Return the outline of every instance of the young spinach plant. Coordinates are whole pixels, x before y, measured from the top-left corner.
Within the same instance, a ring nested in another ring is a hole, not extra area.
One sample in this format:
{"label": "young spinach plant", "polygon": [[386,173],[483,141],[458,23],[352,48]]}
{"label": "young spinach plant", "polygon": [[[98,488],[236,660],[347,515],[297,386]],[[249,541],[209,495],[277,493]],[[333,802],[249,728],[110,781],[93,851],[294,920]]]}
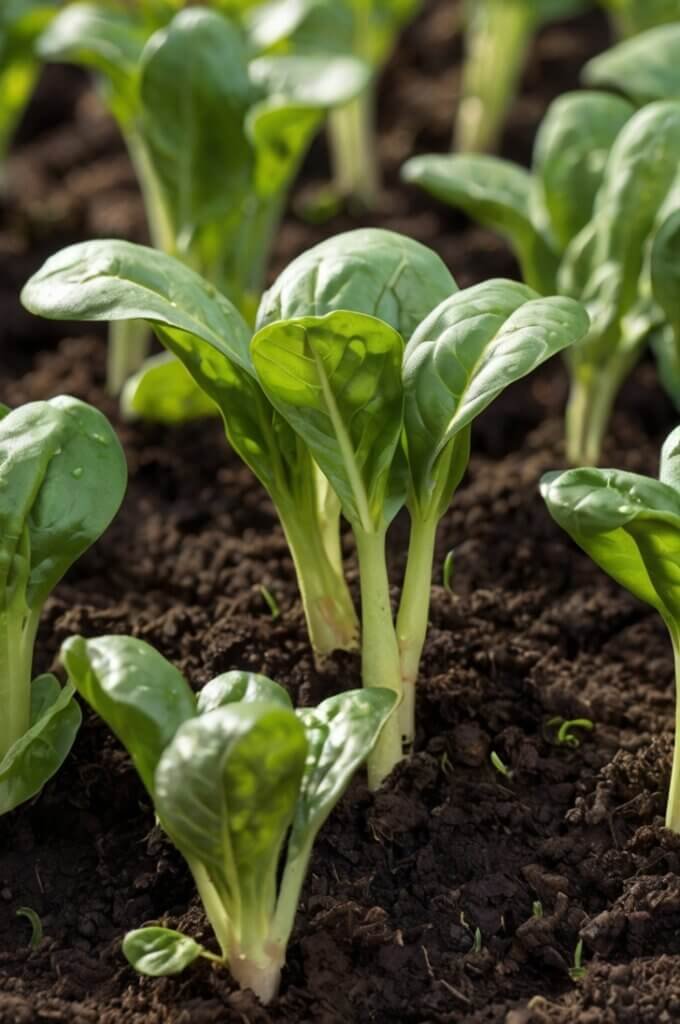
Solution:
{"label": "young spinach plant", "polygon": [[[359,558],[362,605],[362,672],[364,685],[392,688],[401,698],[400,713],[389,720],[369,761],[369,782],[376,787],[402,755],[402,735],[409,748],[414,736],[415,682],[426,633],[436,530],[468,463],[470,422],[508,385],[584,335],[588,320],[580,304],[568,298],[541,298],[526,286],[500,280],[460,292],[438,257],[424,247],[394,233],[368,229],[340,235],[312,249],[290,265],[262,298],[253,339],[235,310],[195,274],[161,254],[122,242],[94,242],[72,247],[52,257],[26,285],[22,300],[31,311],[57,319],[107,319],[117,316],[143,316],[152,321],[159,337],[185,364],[197,381],[222,409],[229,440],[262,481],[275,501],[298,567],[303,596],[305,583],[300,565],[318,574],[318,556],[309,564],[313,537],[335,567],[338,563],[338,513],[340,508],[353,529]],[[387,530],[395,514],[407,502],[412,521],[408,563],[396,627],[392,617],[385,551]],[[331,613],[346,590],[341,573],[324,578],[316,613],[337,644],[339,615]],[[329,512],[323,529],[319,524],[319,492]]]}
{"label": "young spinach plant", "polygon": [[567,458],[573,464],[597,462],[614,401],[624,379],[638,360],[646,342],[668,328],[665,314],[651,294],[650,251],[659,226],[680,203],[680,101],[655,102],[636,112],[625,99],[591,91],[563,95],[552,104],[540,128],[535,145],[532,173],[508,161],[481,155],[415,157],[404,166],[404,177],[446,202],[459,207],[482,224],[496,229],[510,241],[519,260],[525,281],[542,294],[557,293],[581,299],[591,315],[592,327],[584,341],[566,352],[571,381],[566,426]]}
{"label": "young spinach plant", "polygon": [[547,474],[541,482],[541,493],[553,518],[603,570],[640,600],[651,605],[659,612],[669,631],[675,657],[676,683],[676,716],[674,753],[665,824],[675,832],[680,832],[680,595],[677,567],[680,556],[680,428],[675,428],[662,447],[659,480],[613,469],[582,468]]}
{"label": "young spinach plant", "polygon": [[366,84],[348,103],[334,107],[328,116],[328,131],[333,169],[333,191],[337,198],[352,200],[369,209],[375,206],[380,188],[380,172],[375,134],[375,85],[381,69],[389,57],[401,28],[419,11],[422,0],[271,0],[253,8],[248,18],[251,35],[257,44],[273,51],[350,56],[360,61],[367,70]]}
{"label": "young spinach plant", "polygon": [[[361,62],[345,56],[257,55],[237,19],[203,7],[186,8],[154,32],[146,4],[139,11],[108,9],[90,4],[72,4],[57,16],[39,41],[39,54],[48,61],[67,61],[93,69],[100,76],[102,97],[120,125],[142,190],[152,244],[161,251],[177,256],[223,291],[251,322],[262,288],[270,247],[279,223],[288,190],[312,138],[330,108],[347,103],[365,86],[368,72]],[[117,394],[131,373],[138,370],[148,346],[148,329],[133,322],[119,321],[111,331],[109,389]],[[152,393],[165,383],[163,363],[151,365],[152,382],[145,386]],[[175,419],[186,412],[187,400],[172,410]],[[175,378],[181,373],[176,366],[169,373]]]}
{"label": "young spinach plant", "polygon": [[0,7],[0,173],[9,144],[37,80],[40,64],[33,52],[35,40],[45,28],[57,10],[57,0],[4,0]]}
{"label": "young spinach plant", "polygon": [[49,594],[73,562],[103,533],[119,509],[126,486],[126,464],[119,442],[105,417],[93,408],[71,397],[61,397],[0,412],[0,675],[0,815],[37,794],[66,758],[82,719],[70,685],[62,688],[54,675],[41,675],[32,680],[33,649],[42,609]]}
{"label": "young spinach plant", "polygon": [[369,752],[396,699],[388,690],[350,691],[323,701],[318,707],[295,711],[285,690],[267,678],[245,672],[228,672],[208,682],[196,698],[181,673],[149,645],[128,636],[110,636],[95,639],[71,638],[62,646],[62,659],[72,684],[125,745],[151,798],[161,826],[187,862],[221,952],[216,956],[190,937],[161,926],[144,927],[126,935],[122,951],[138,971],[153,976],[178,973],[200,956],[227,966],[240,986],[252,989],[264,1004],[275,997],[315,838],[355,772]]}
{"label": "young spinach plant", "polygon": [[[577,301],[559,298],[542,298],[525,286],[507,281],[493,281],[450,295],[413,327],[386,319],[379,309],[369,316],[362,301],[366,285],[361,233],[349,233],[314,249],[317,259],[295,261],[264,296],[251,349],[256,372],[273,406],[305,442],[338,497],[356,541],[360,573],[362,616],[362,673],[365,686],[388,686],[400,696],[399,715],[388,721],[369,763],[369,782],[376,786],[402,756],[402,742],[410,749],[415,735],[415,686],[427,628],[436,532],[468,465],[471,423],[511,382],[520,379],[552,355],[580,339],[587,329],[587,316]],[[385,543],[390,522],[405,503],[411,516],[411,531],[406,570],[396,624],[392,615]],[[313,285],[343,264],[347,285],[339,301],[325,302]],[[417,293],[405,292],[411,304]]]}
{"label": "young spinach plant", "polygon": [[540,26],[554,20],[566,17],[584,7],[586,0],[463,0],[465,59],[462,70],[461,93],[458,105],[453,140],[454,149],[462,153],[484,152],[495,148],[508,110],[514,98],[531,43]]}

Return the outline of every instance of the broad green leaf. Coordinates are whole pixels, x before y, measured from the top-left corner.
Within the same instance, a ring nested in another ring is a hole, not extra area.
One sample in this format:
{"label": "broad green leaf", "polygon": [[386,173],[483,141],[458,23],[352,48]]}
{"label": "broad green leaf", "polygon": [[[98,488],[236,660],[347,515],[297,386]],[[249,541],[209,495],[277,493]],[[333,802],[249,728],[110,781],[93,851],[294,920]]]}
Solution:
{"label": "broad green leaf", "polygon": [[310,142],[320,125],[322,118],[320,110],[301,104],[293,104],[285,98],[274,95],[263,100],[251,107],[246,118],[246,131],[256,154],[256,162],[254,182],[257,193],[269,201],[287,187],[297,170]]}
{"label": "broad green leaf", "polygon": [[[620,343],[620,320],[640,299],[641,279],[648,248],[660,222],[674,205],[680,162],[680,102],[665,101],[648,105],[632,117],[621,130],[610,153],[602,184],[597,194],[589,242],[585,250],[588,267],[586,276],[582,265],[577,276],[586,278],[580,298],[586,303],[593,321],[591,348],[606,352]],[[568,274],[570,261],[583,261],[584,251],[578,236],[567,253],[564,271]]]}
{"label": "broad green leaf", "polygon": [[680,493],[680,427],[676,427],[666,439],[661,452],[659,477],[660,481]]}
{"label": "broad green leaf", "polygon": [[591,216],[596,193],[601,183],[610,150],[620,130],[634,112],[634,107],[619,97],[585,91],[565,94],[552,103],[538,130],[533,159],[535,202],[545,213],[550,230],[559,250],[564,250],[572,239],[587,223]]}
{"label": "broad green leaf", "polygon": [[354,773],[371,752],[383,725],[395,707],[396,695],[393,691],[379,688],[367,688],[357,691],[350,691],[327,699],[316,708],[297,711],[305,728],[308,744],[308,751],[300,796],[296,809],[288,852],[289,862],[311,846],[317,833],[345,790]]}
{"label": "broad green leaf", "polygon": [[251,333],[243,318],[229,301],[202,277],[172,257],[150,248],[120,240],[112,239],[81,243],[66,248],[52,256],[24,287],[21,297],[26,308],[35,314],[54,319],[103,321],[139,319],[174,328],[207,342],[214,349],[243,369],[252,371],[248,349]]}
{"label": "broad green leaf", "polygon": [[651,340],[662,383],[680,409],[680,211],[676,211],[664,222],[655,236],[651,252],[650,269],[653,296],[667,318],[668,323],[654,334]]}
{"label": "broad green leaf", "polygon": [[602,569],[637,597],[655,607],[668,622],[677,621],[680,613],[680,494],[670,485],[642,476],[615,470],[577,469],[562,473],[547,474],[541,482],[541,493],[553,518]]}
{"label": "broad green leaf", "polygon": [[[604,88],[614,88],[630,98],[640,106],[655,100],[680,98],[680,24],[672,24],[653,28],[608,50],[589,61],[582,72],[582,78],[589,85]],[[677,11],[680,18],[680,3]]]}
{"label": "broad green leaf", "polygon": [[408,340],[417,326],[434,307],[457,290],[457,286],[441,259],[431,250],[406,236],[380,229],[369,228],[343,233],[318,244],[292,262],[263,296],[257,318],[258,329],[277,320],[288,320],[312,315],[319,317],[338,310],[348,310],[373,316],[387,323]]}
{"label": "broad green leaf", "polygon": [[61,659],[71,681],[79,693],[104,720],[126,748],[148,792],[154,796],[154,773],[160,757],[175,735],[181,724],[196,715],[196,702],[193,694],[181,673],[152,647],[144,642],[128,636],[105,636],[89,640],[75,635],[65,641],[61,649]]}
{"label": "broad green leaf", "polygon": [[140,92],[142,111],[140,129],[170,213],[175,235],[182,250],[188,251],[196,231],[202,224],[234,213],[239,197],[247,194],[252,172],[253,156],[244,131],[244,120],[247,110],[257,97],[248,74],[247,54],[243,38],[235,24],[215,12],[197,7],[184,10],[149,40],[142,54],[140,72]]}
{"label": "broad green leaf", "polygon": [[155,806],[164,827],[187,860],[197,860],[205,867],[229,915],[242,913],[244,920],[259,920],[253,914],[267,915],[273,911],[279,853],[293,817],[304,769],[307,750],[304,728],[292,710],[265,702],[223,706],[183,724],[161,758],[155,776]]}
{"label": "broad green leaf", "polygon": [[415,333],[407,347],[404,361],[405,433],[414,497],[425,509],[430,501],[438,473],[437,462],[450,444],[508,385],[528,374],[553,355],[582,338],[588,327],[588,318],[580,303],[560,297],[541,299],[526,285],[497,279],[465,290],[438,306]]}
{"label": "broad green leaf", "polygon": [[493,156],[479,155],[426,155],[412,158],[402,167],[402,177],[407,183],[416,184],[447,204],[457,207],[481,224],[497,231],[512,244],[522,268],[526,282],[543,294],[554,289],[554,281],[557,267],[557,256],[538,232],[531,219],[531,197],[532,181],[530,173],[517,165]]}
{"label": "broad green leaf", "polygon": [[289,39],[300,27],[309,14],[318,6],[318,0],[269,0],[269,2],[254,3],[252,10],[245,19],[249,37],[256,50],[263,51]]}
{"label": "broad green leaf", "polygon": [[74,688],[70,684],[61,688],[54,677],[48,675],[35,678],[31,691],[31,726],[9,750],[0,763],[0,815],[8,812],[37,794],[61,766],[71,749],[81,722],[81,711],[74,697]]}
{"label": "broad green leaf", "polygon": [[125,491],[127,476],[125,460],[119,441],[107,420],[99,411],[74,398],[63,396],[44,402],[30,403],[14,410],[0,420],[0,563],[0,585],[4,591],[9,576],[18,572],[16,560],[24,559],[23,546],[28,548],[28,571],[26,598],[29,609],[39,608],[55,585],[74,561],[103,533],[117,512]]}
{"label": "broad green leaf", "polygon": [[370,83],[371,73],[367,65],[351,57],[335,57],[325,55],[306,55],[262,56],[252,61],[249,66],[250,79],[268,95],[283,96],[292,103],[315,108],[328,109],[348,103],[365,89]]}
{"label": "broad green leaf", "polygon": [[121,11],[85,3],[75,3],[66,6],[51,22],[38,41],[37,54],[44,61],[72,63],[86,67],[103,74],[105,95],[115,114],[125,124],[130,124],[138,110],[136,83],[137,66],[145,40],[143,26],[132,17]]}
{"label": "broad green leaf", "polygon": [[208,682],[199,693],[197,703],[197,714],[204,714],[217,708],[236,702],[243,703],[262,702],[279,705],[291,709],[293,704],[285,689],[265,676],[245,671],[232,670],[216,677]]}
{"label": "broad green leaf", "polygon": [[197,383],[221,410],[229,442],[274,497],[290,486],[290,477],[304,469],[305,456],[298,451],[293,433],[272,409],[255,378],[249,351],[251,331],[234,306],[203,278],[172,257],[152,249],[119,240],[87,242],[65,249],[50,258],[23,288],[22,301],[31,312],[54,319],[117,320],[148,319],[163,345],[179,358]]}
{"label": "broad green leaf", "polygon": [[403,399],[401,380],[403,339],[391,326],[373,317],[352,312],[334,312],[322,317],[309,316],[270,324],[255,335],[251,348],[254,364],[262,385],[272,404],[304,441],[341,500],[346,517],[367,532],[377,531],[389,522],[403,500],[394,502],[392,508],[385,508],[390,472],[401,434]]}
{"label": "broad green leaf", "polygon": [[139,973],[153,977],[167,976],[180,973],[200,956],[206,954],[204,948],[192,938],[177,931],[158,926],[151,926],[128,932],[123,940],[122,949],[127,960]]}
{"label": "broad green leaf", "polygon": [[162,353],[146,360],[139,371],[128,379],[121,396],[121,408],[124,416],[129,419],[138,418],[170,425],[204,418],[218,413],[218,408],[205,391],[199,387],[182,362],[169,353]]}

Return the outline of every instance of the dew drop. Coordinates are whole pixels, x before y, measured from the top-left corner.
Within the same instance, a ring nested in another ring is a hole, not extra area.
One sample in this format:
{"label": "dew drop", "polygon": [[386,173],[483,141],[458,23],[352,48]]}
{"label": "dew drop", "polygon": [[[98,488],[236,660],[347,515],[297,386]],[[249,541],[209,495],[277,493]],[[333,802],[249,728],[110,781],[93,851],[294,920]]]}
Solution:
{"label": "dew drop", "polygon": [[76,479],[80,479],[84,472],[82,467],[76,467],[71,471],[71,475]]}

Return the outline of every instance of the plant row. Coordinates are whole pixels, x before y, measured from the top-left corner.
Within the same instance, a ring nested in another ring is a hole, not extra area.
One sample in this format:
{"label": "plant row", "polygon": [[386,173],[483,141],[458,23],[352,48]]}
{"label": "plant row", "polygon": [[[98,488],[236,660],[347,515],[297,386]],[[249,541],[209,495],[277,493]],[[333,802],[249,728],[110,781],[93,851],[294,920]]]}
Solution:
{"label": "plant row", "polygon": [[[59,579],[110,524],[124,498],[127,466],[117,437],[102,413],[69,396],[0,412],[0,814],[36,795],[67,757],[81,721],[76,692],[109,724],[131,756],[162,827],[187,861],[220,950],[217,954],[164,927],[143,928],[126,936],[123,952],[143,974],[175,974],[199,956],[228,965],[235,979],[267,1001],[274,998],[315,836],[363,760],[374,790],[414,747],[418,674],[426,639],[436,534],[467,472],[473,422],[506,388],[562,352],[572,381],[566,428],[569,461],[596,464],[616,394],[648,342],[654,347],[670,394],[680,400],[680,79],[675,72],[680,26],[657,27],[600,57],[585,70],[591,85],[614,85],[629,98],[590,89],[555,100],[539,130],[531,172],[486,154],[416,156],[404,168],[405,177],[503,233],[515,247],[526,283],[495,279],[461,291],[436,253],[403,235],[368,228],[333,237],[300,256],[261,294],[268,253],[294,173],[328,109],[342,115],[343,130],[371,145],[362,98],[413,3],[269,3],[187,8],[151,0],[133,8],[72,4],[39,22],[38,51],[44,58],[74,61],[96,69],[105,100],[121,126],[144,196],[154,248],[114,239],[84,242],[57,253],[28,281],[21,296],[27,310],[47,318],[110,323],[110,384],[122,394],[123,414],[172,421],[220,415],[228,444],[256,476],[274,503],[293,560],[312,647],[319,666],[335,649],[360,652],[362,688],[336,695],[315,708],[294,709],[284,689],[263,676],[235,671],[216,677],[196,695],[181,674],[151,647],[132,637],[70,638],[61,649],[66,685],[50,674],[32,679],[33,647],[43,605]],[[659,481],[613,470],[577,468],[544,476],[540,490],[554,519],[612,578],[658,610],[669,629],[680,673],[680,432],[673,431],[662,450]],[[396,615],[390,600],[390,525],[403,508],[411,522],[408,552]],[[359,567],[360,609],[347,584],[340,537],[342,519],[352,532]],[[680,723],[668,801],[667,826],[680,832]],[[165,352],[138,368],[153,334]],[[318,40],[337,38],[337,55],[320,54]],[[347,42],[342,25],[360,33],[361,54]]]}

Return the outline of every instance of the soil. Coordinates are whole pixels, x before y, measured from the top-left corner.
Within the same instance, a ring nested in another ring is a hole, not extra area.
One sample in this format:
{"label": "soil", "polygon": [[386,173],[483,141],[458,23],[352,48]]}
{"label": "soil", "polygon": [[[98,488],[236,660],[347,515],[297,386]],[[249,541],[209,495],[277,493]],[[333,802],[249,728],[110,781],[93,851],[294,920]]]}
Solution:
{"label": "soil", "polygon": [[[555,362],[496,402],[476,427],[470,470],[439,533],[429,636],[419,686],[417,751],[373,796],[357,778],[319,837],[292,939],[280,998],[265,1011],[250,993],[236,991],[227,972],[200,965],[173,979],[143,980],[124,963],[119,944],[125,930],[157,919],[212,942],[183,861],[155,826],[152,811],[129,760],[102,722],[88,711],[71,757],[38,798],[4,818],[0,841],[0,1024],[62,1021],[71,1024],[318,1024],[500,1022],[507,1024],[672,1021],[680,1016],[680,839],[662,828],[671,753],[674,699],[671,647],[660,619],[598,571],[551,522],[536,489],[541,472],[562,465],[563,372]],[[1,399],[14,404],[59,393],[73,393],[101,407],[117,425],[129,459],[130,487],[121,513],[102,540],[76,564],[48,602],[37,643],[36,672],[56,667],[58,646],[69,634],[136,633],[180,666],[196,689],[216,673],[240,666],[267,673],[305,705],[358,683],[358,663],[350,656],[336,656],[321,674],[313,665],[287,551],[268,499],[226,447],[218,424],[205,421],[174,430],[122,423],[103,389],[104,341],[89,328],[37,322],[20,311],[16,290],[49,252],[75,239],[112,234],[144,239],[143,218],[132,175],[115,130],[76,72],[51,68],[32,106],[10,165],[10,188],[0,218]],[[511,257],[495,238],[398,184],[396,168],[411,152],[447,147],[460,51],[455,4],[433,0],[407,33],[384,79],[379,150],[386,172],[385,199],[369,221],[407,232],[439,250],[462,285],[516,271]],[[593,14],[541,33],[506,133],[504,152],[526,161],[538,119],[552,96],[576,85],[579,66],[607,43],[606,23]],[[624,389],[606,445],[607,463],[654,474],[660,445],[676,418],[648,363],[641,364]],[[279,240],[273,271],[322,236],[359,224],[345,214],[314,228],[294,214],[302,198],[324,178],[325,154],[321,142],[312,153]],[[557,744],[555,719],[591,719],[575,747]],[[400,582],[407,523],[393,526],[393,580]],[[15,911],[28,905],[41,916],[45,938],[32,951],[28,922]],[[439,584],[447,551],[456,552],[453,594]],[[274,621],[261,594],[267,586],[282,610]],[[346,538],[350,583],[358,591],[351,541]],[[504,776],[489,763],[494,750],[509,769]],[[578,940],[584,942],[582,971],[573,971]]]}

